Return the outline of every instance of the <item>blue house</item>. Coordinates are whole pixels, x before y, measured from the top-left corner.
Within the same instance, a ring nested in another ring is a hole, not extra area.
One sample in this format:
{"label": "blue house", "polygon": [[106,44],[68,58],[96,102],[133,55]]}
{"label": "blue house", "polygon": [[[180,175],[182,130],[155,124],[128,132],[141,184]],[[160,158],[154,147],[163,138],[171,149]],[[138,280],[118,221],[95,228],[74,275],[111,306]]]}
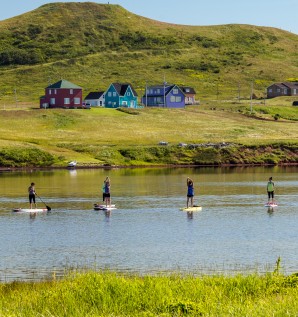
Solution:
{"label": "blue house", "polygon": [[137,108],[138,103],[137,102],[137,94],[135,90],[133,88],[131,84],[127,83],[112,83],[109,87],[105,93],[105,107],[108,108],[115,108],[122,107]]}
{"label": "blue house", "polygon": [[176,108],[185,108],[185,96],[181,88],[176,85],[171,85],[165,84],[163,85],[150,86],[146,88],[145,93],[142,98],[142,102],[145,106],[152,107]]}

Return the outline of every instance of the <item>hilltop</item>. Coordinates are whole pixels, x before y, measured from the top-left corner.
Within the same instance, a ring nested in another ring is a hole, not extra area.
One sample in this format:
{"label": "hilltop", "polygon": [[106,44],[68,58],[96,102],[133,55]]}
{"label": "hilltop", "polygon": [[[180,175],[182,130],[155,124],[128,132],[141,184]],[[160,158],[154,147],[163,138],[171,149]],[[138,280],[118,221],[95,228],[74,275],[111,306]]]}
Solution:
{"label": "hilltop", "polygon": [[257,97],[263,97],[265,88],[272,82],[290,80],[298,74],[297,56],[298,36],[280,29],[247,25],[195,26],[178,25],[160,22],[136,15],[118,5],[85,3],[52,3],[44,5],[32,11],[0,22],[0,105],[17,102],[27,102],[36,106],[47,85],[58,80],[62,77],[83,87],[85,96],[88,92],[100,89],[104,91],[111,82],[131,82],[139,94],[143,93],[146,82],[150,84],[160,83],[164,80],[181,85],[192,85],[198,93],[198,99],[225,99],[248,98],[252,81]]}

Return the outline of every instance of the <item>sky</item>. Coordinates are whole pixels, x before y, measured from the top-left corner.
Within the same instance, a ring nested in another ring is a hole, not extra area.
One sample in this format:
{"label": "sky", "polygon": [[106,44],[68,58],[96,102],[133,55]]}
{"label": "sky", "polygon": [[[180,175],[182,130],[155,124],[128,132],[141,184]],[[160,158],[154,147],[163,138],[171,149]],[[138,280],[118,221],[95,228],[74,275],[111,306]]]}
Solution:
{"label": "sky", "polygon": [[194,25],[198,26],[202,25],[239,24],[249,24],[253,25],[274,27],[289,31],[298,35],[298,0],[286,0],[282,1],[278,0],[203,0],[120,0],[98,1],[83,1],[67,0],[63,1],[37,0],[22,1],[18,0],[8,0],[2,7],[0,13],[0,20],[4,20],[24,13],[36,9],[43,4],[57,2],[85,2],[104,3],[117,4],[129,11],[136,14],[159,21],[177,24]]}

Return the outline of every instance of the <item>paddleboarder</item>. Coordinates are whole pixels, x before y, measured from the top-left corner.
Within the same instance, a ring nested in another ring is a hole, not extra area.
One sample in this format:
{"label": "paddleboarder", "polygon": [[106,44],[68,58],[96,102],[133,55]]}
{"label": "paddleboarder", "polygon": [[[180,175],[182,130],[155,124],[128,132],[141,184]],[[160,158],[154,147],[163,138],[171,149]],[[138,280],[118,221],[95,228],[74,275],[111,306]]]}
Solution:
{"label": "paddleboarder", "polygon": [[[187,208],[190,207],[193,207],[194,188],[194,185],[193,180],[188,177],[187,178]],[[189,202],[190,202],[190,206],[189,207]]]}
{"label": "paddleboarder", "polygon": [[104,195],[106,207],[109,205],[110,208],[111,204],[110,189],[111,185],[110,178],[107,176],[104,182]]}
{"label": "paddleboarder", "polygon": [[[268,205],[271,204],[274,204],[274,183],[272,179],[272,177],[270,177],[268,181],[267,186],[268,201]],[[271,199],[271,203],[270,204],[270,199]]]}
{"label": "paddleboarder", "polygon": [[36,197],[35,184],[33,181],[30,186],[28,188],[29,197],[30,209],[32,209],[32,206],[34,202],[35,208],[37,207],[36,202]]}

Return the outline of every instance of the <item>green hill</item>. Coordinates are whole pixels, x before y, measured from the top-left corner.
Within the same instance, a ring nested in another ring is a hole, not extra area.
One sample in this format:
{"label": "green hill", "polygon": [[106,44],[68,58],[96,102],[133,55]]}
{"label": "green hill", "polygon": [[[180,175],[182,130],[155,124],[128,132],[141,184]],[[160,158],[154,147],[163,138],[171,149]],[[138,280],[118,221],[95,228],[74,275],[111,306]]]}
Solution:
{"label": "green hill", "polygon": [[0,22],[0,106],[20,102],[26,102],[36,106],[45,87],[63,78],[75,83],[84,88],[84,95],[93,90],[105,90],[111,82],[120,81],[132,83],[141,96],[146,83],[151,84],[161,83],[164,79],[168,82],[193,86],[197,92],[197,98],[202,100],[211,99],[234,99],[238,97],[248,98],[253,81],[256,96],[262,97],[267,86],[273,82],[297,78],[298,36],[280,29],[247,25],[195,26],[178,25],[159,22],[134,14],[117,5],[86,3],[53,3],[44,5],[33,11]]}

